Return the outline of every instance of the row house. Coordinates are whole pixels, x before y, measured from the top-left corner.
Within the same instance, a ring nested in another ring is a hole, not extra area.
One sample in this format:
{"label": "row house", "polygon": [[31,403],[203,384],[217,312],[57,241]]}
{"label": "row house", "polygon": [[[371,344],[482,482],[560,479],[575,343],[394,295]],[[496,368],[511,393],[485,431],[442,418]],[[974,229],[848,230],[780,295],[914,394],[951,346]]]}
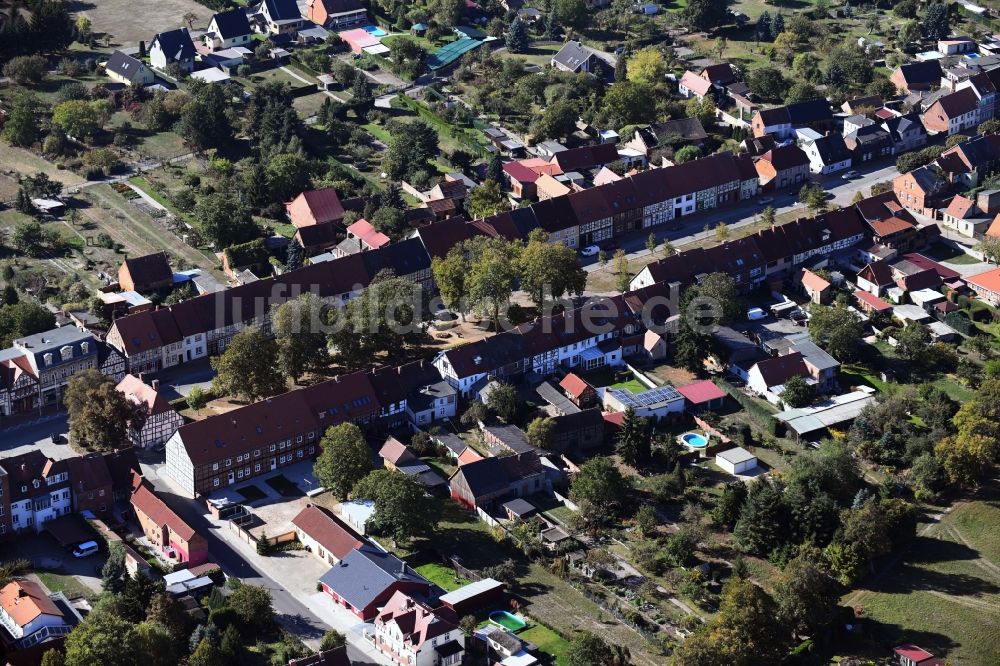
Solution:
{"label": "row house", "polygon": [[578,309],[528,322],[496,336],[441,352],[433,361],[442,378],[467,398],[475,392],[475,387],[486,379],[506,379],[514,381],[531,371],[550,376],[558,367],[590,369],[620,362],[622,348],[611,343],[618,336],[636,333],[642,327],[637,314],[624,296],[592,302]]}
{"label": "row house", "polygon": [[693,285],[714,271],[727,273],[745,289],[751,289],[770,276],[789,276],[792,269],[817,256],[821,257],[847,250],[861,242],[867,236],[862,217],[854,206],[829,212],[814,218],[800,220],[761,231],[751,236],[706,249],[695,248],[649,264],[633,278],[629,288],[636,290],[659,284]]}
{"label": "row house", "polygon": [[928,216],[933,216],[940,205],[947,189],[948,184],[941,169],[934,163],[920,167],[893,179],[893,194],[900,205],[907,209]]}
{"label": "row house", "polygon": [[192,567],[205,563],[208,559],[208,544],[204,536],[198,533],[169,507],[156,493],[149,482],[134,474],[131,505],[137,520],[146,538],[157,548],[164,557]]}
{"label": "row house", "polygon": [[924,236],[918,228],[914,217],[907,208],[910,208],[893,192],[886,192],[864,200],[855,205],[863,220],[869,229],[872,240],[877,244],[900,251],[908,250],[922,244]]}
{"label": "row house", "polygon": [[946,180],[959,190],[966,190],[975,188],[989,176],[995,173],[1000,167],[1000,134],[987,134],[973,137],[942,152],[936,163]]}
{"label": "row house", "polygon": [[128,438],[132,445],[141,448],[161,447],[185,421],[159,391],[158,380],[153,380],[152,384],[146,384],[142,379],[128,374],[116,387],[117,391],[123,394],[135,410],[128,424]]}
{"label": "row house", "polygon": [[374,621],[373,645],[388,659],[399,666],[453,666],[463,663],[465,648],[465,634],[454,621],[453,613],[447,608],[436,611],[401,591],[396,591],[380,610]]}
{"label": "row house", "polygon": [[773,148],[762,155],[755,161],[755,167],[758,174],[762,190],[771,191],[797,187],[806,181],[810,174],[810,160],[807,154],[795,144]]}
{"label": "row house", "polygon": [[[9,514],[11,533],[28,531],[41,532],[46,521],[71,513],[72,507],[69,467],[66,461],[57,461],[47,458],[37,449],[23,454],[3,459],[1,468],[6,493],[0,500],[0,513]],[[7,525],[0,522],[0,537],[6,533]]]}
{"label": "row house", "polygon": [[410,239],[376,249],[310,265],[281,275],[190,299],[166,308],[133,314],[114,320],[106,341],[126,357],[131,374],[152,373],[197,359],[221,354],[233,336],[246,328],[255,327],[271,335],[270,315],[273,307],[308,291],[340,306],[359,295],[381,271],[388,270],[429,290],[433,285],[430,257],[419,239]]}
{"label": "row house", "polygon": [[927,132],[918,113],[917,111],[887,119],[882,122],[882,127],[889,132],[893,147],[893,154],[897,155],[922,148],[927,144]]}

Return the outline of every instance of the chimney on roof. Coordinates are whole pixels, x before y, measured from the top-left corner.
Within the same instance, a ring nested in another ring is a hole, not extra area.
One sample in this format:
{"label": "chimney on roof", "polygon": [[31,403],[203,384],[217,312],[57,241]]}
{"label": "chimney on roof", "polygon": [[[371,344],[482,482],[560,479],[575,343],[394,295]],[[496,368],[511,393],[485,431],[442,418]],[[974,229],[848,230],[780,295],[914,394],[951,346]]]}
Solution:
{"label": "chimney on roof", "polygon": [[158,379],[155,379],[151,381],[151,386],[154,391],[157,391],[160,383]]}
{"label": "chimney on roof", "polygon": [[477,355],[473,359],[474,364],[478,366],[479,365],[481,365],[482,361],[482,357]]}

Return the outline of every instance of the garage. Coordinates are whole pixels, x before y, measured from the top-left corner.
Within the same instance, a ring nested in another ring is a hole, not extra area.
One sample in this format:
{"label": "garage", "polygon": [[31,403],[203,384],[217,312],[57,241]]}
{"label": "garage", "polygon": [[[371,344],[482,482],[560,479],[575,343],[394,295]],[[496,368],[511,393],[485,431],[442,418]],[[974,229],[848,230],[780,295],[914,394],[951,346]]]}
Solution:
{"label": "garage", "polygon": [[736,475],[745,474],[757,467],[758,461],[756,456],[741,447],[738,447],[716,454],[716,465],[731,474]]}

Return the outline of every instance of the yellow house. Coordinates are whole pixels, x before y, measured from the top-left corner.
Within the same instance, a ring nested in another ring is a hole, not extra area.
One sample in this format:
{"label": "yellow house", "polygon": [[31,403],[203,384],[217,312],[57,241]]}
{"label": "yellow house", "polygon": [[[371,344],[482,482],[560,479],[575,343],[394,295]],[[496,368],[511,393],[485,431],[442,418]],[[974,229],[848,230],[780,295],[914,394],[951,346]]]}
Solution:
{"label": "yellow house", "polygon": [[114,81],[128,85],[142,87],[150,85],[156,80],[152,71],[139,60],[116,49],[106,64],[105,68],[107,76]]}

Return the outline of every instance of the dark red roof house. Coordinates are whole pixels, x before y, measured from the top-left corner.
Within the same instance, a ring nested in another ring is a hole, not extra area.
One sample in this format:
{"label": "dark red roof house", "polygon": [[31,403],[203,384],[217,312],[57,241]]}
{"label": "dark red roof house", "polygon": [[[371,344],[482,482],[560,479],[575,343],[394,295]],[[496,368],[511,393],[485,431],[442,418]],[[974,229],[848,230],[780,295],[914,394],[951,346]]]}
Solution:
{"label": "dark red roof house", "polygon": [[727,394],[711,380],[704,380],[675,389],[685,398],[688,411],[696,411],[717,409],[723,405]]}
{"label": "dark red roof house", "polygon": [[303,192],[290,202],[285,204],[286,211],[293,225],[298,228],[314,225],[325,224],[342,221],[345,212],[336,190],[331,187],[313,190]]}
{"label": "dark red roof house", "polygon": [[315,555],[329,564],[334,565],[346,556],[349,552],[364,545],[362,539],[340,521],[316,506],[310,505],[304,508],[291,520],[296,529],[296,535],[301,543]]}

